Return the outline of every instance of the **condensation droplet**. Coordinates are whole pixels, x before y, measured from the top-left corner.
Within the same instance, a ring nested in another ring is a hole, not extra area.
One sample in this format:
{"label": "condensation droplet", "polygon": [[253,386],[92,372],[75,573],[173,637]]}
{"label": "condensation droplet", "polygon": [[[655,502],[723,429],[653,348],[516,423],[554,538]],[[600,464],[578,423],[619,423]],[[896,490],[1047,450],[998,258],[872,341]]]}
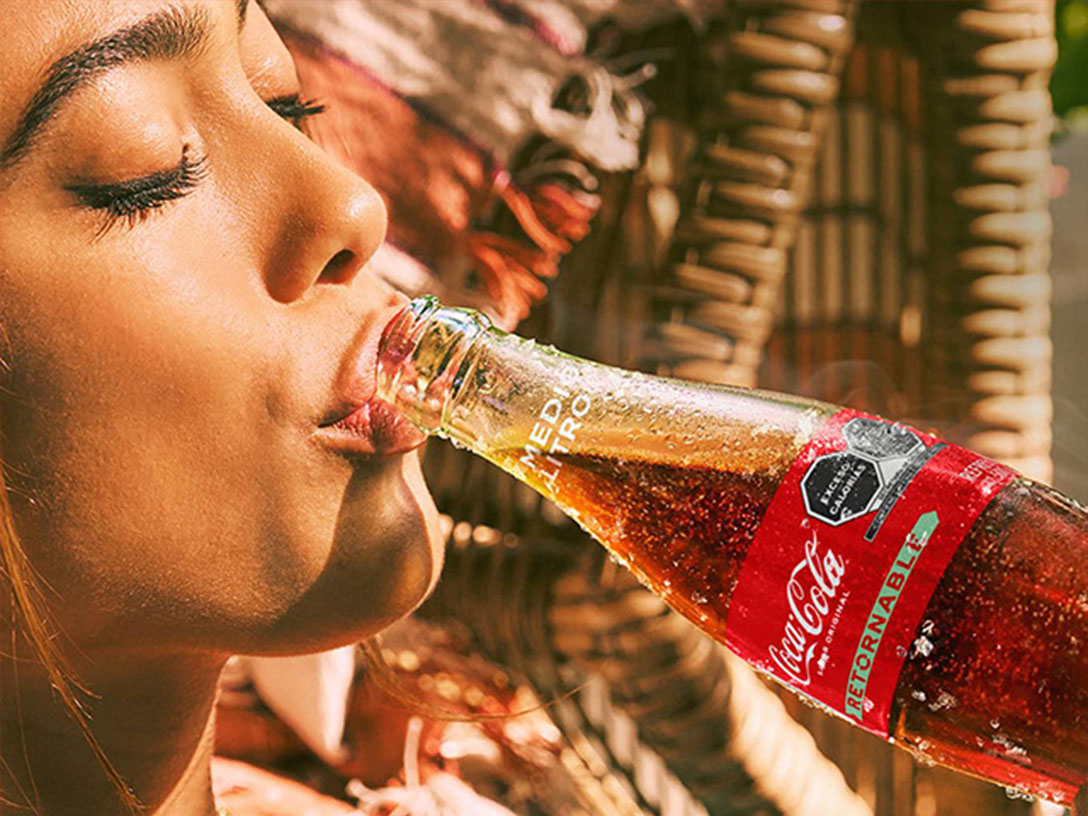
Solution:
{"label": "condensation droplet", "polygon": [[1034,797],[1032,795],[1012,787],[1006,786],[1004,790],[1006,797],[1012,800],[1022,800],[1028,802],[1034,802]]}
{"label": "condensation droplet", "polygon": [[610,551],[609,556],[610,561],[615,564],[626,569],[628,565],[627,560],[615,553]]}
{"label": "condensation droplet", "polygon": [[950,709],[956,706],[957,701],[955,697],[947,692],[941,691],[934,702],[930,703],[928,707],[930,710],[935,712],[945,709]]}
{"label": "condensation droplet", "polygon": [[934,643],[923,635],[921,635],[913,641],[913,653],[916,655],[928,656],[934,651]]}

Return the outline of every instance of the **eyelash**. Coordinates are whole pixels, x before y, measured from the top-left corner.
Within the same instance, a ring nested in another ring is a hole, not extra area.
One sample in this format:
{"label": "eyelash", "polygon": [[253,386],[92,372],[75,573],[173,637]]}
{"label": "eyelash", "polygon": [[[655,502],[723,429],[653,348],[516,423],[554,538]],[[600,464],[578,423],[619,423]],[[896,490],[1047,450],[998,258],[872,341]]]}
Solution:
{"label": "eyelash", "polygon": [[122,218],[130,228],[170,201],[181,198],[194,188],[207,174],[206,157],[191,158],[190,149],[187,145],[183,148],[181,159],[177,167],[127,181],[102,185],[72,185],[65,188],[73,193],[84,207],[104,213],[105,219],[96,236],[101,236]]}
{"label": "eyelash", "polygon": [[[187,144],[183,149],[178,167],[123,182],[99,185],[71,185],[64,188],[74,194],[81,205],[89,209],[102,212],[106,218],[95,237],[99,237],[123,219],[129,228],[145,219],[169,202],[185,196],[207,176],[207,156],[193,157]],[[314,100],[303,100],[298,93],[266,100],[266,104],[275,113],[302,131],[305,120],[324,111],[325,107]]]}
{"label": "eyelash", "polygon": [[284,119],[291,122],[296,128],[302,131],[305,120],[312,116],[325,112],[325,106],[314,99],[303,100],[299,93],[274,98],[266,101],[267,106]]}

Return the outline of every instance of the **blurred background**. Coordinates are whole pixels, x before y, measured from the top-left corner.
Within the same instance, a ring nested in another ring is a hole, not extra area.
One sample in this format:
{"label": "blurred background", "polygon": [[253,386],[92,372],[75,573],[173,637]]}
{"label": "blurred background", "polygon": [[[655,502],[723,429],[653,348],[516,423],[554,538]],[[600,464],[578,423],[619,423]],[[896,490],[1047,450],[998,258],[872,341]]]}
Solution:
{"label": "blurred background", "polygon": [[[268,0],[263,4],[295,56],[306,93],[329,105],[311,134],[378,187],[391,209],[390,243],[376,264],[398,287],[485,309],[502,325],[585,357],[666,375],[794,392],[901,419],[997,458],[1088,503],[1088,4],[1083,0],[994,0],[856,3],[851,0],[461,0],[396,2]],[[349,778],[370,792],[406,774],[401,759],[453,774],[514,813],[689,815],[1057,816],[1064,809],[922,763],[770,686],[644,591],[561,513],[495,469],[446,446],[432,445],[424,465],[449,532],[448,568],[433,599],[386,637],[380,658],[401,689],[478,717],[553,701],[530,717],[454,724],[425,716],[417,727],[379,691],[356,691],[331,714],[304,710],[291,730],[272,725],[265,696],[235,694],[220,718],[219,752],[264,764],[340,797]],[[337,727],[307,730],[304,720],[332,716]]]}

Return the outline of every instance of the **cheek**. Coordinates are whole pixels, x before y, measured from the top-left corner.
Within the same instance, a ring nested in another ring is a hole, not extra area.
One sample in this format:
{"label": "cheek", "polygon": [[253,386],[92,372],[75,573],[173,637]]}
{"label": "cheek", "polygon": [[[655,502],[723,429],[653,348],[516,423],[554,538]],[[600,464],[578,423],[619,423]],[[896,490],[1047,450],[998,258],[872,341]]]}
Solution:
{"label": "cheek", "polygon": [[379,484],[357,474],[348,487],[338,514],[333,548],[328,565],[322,576],[329,594],[328,601],[333,604],[339,599],[353,599],[352,607],[372,621],[369,625],[383,628],[416,607],[434,585],[441,567],[442,540],[434,504],[422,480],[418,454],[393,457],[383,468]]}
{"label": "cheek", "polygon": [[421,509],[425,526],[424,530],[430,558],[430,579],[425,591],[424,598],[433,591],[438,581],[444,564],[445,544],[445,534],[440,523],[439,514],[433,498],[425,482],[422,469],[422,452],[406,457],[404,473],[406,486],[413,500]]}
{"label": "cheek", "polygon": [[413,610],[433,588],[442,566],[443,540],[436,508],[423,482],[417,453],[388,459],[357,469],[342,497],[336,520],[331,549],[304,593],[275,621],[265,622],[247,643],[234,645],[238,652],[278,654],[317,650],[359,641],[380,631]]}
{"label": "cheek", "polygon": [[[16,524],[34,564],[58,593],[57,605],[73,638],[129,623],[125,637],[197,637],[201,621],[238,615],[240,575],[255,592],[295,568],[294,553],[312,545],[314,530],[292,529],[304,500],[317,501],[335,517],[335,502],[347,481],[346,463],[320,468],[308,459],[290,395],[302,390],[283,346],[288,336],[248,306],[246,287],[226,278],[205,282],[167,266],[176,276],[114,258],[113,266],[67,263],[54,255],[35,268],[25,257],[21,264],[28,272],[5,287],[0,312],[8,342],[2,356],[13,365],[0,397],[4,462],[13,481]],[[216,267],[175,247],[175,261],[214,272]],[[298,484],[303,466],[314,467],[305,492],[281,487]],[[284,572],[272,575],[264,567],[272,561]],[[241,269],[223,252],[221,263]]]}

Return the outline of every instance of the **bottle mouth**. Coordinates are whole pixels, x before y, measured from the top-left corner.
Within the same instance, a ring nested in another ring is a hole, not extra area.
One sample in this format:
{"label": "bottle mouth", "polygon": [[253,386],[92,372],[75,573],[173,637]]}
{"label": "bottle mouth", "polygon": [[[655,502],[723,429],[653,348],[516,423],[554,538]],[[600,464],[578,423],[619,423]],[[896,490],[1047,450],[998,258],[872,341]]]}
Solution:
{"label": "bottle mouth", "polygon": [[393,390],[390,386],[400,367],[418,345],[424,320],[442,306],[436,297],[428,295],[415,298],[389,321],[380,338],[377,354],[378,395],[388,401],[392,402]]}
{"label": "bottle mouth", "polygon": [[490,320],[479,312],[467,309],[444,308],[436,297],[428,295],[416,298],[392,319],[382,333],[377,356],[377,395],[394,406],[418,427],[429,433],[439,431],[445,408],[460,382],[460,368],[475,339],[492,326]]}

